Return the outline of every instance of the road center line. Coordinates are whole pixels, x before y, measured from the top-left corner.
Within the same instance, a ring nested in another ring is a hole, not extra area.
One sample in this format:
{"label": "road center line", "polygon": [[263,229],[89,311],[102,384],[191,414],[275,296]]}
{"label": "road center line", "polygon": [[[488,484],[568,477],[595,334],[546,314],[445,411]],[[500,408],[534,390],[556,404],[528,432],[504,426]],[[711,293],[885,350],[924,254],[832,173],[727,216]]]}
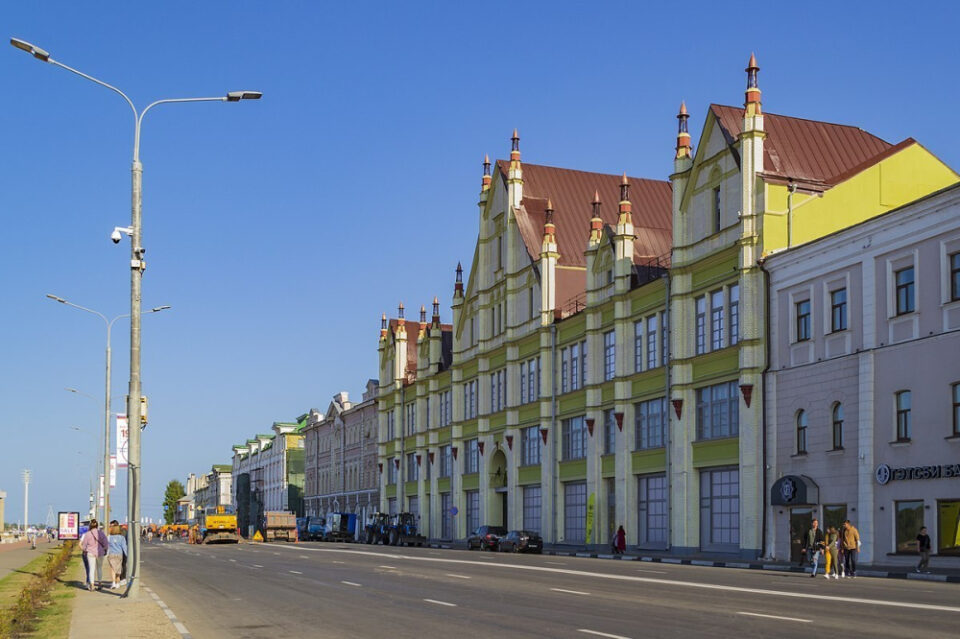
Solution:
{"label": "road center line", "polygon": [[358,587],[361,585],[358,583],[353,582],[349,581],[341,581],[342,584]]}
{"label": "road center line", "polygon": [[451,607],[455,607],[458,605],[457,604],[446,602],[430,599],[424,599],[425,602]]}
{"label": "road center line", "polygon": [[558,588],[550,588],[551,591],[570,594],[581,595],[590,595],[590,593],[581,591],[570,590]]}
{"label": "road center line", "polygon": [[253,564],[253,567],[259,568],[263,568],[264,566],[256,564]]}
{"label": "road center line", "polygon": [[334,561],[331,563],[338,564],[345,564],[345,562],[341,561]]}
{"label": "road center line", "polygon": [[605,637],[612,639],[630,639],[630,638],[623,636],[606,633],[587,629],[578,629],[578,631],[584,633],[596,636]]}
{"label": "road center line", "polygon": [[288,571],[293,574],[302,575],[303,573],[299,571],[292,570]]}
{"label": "road center line", "polygon": [[447,573],[446,576],[454,578],[465,579],[471,579],[471,577],[470,576],[451,573]]}
{"label": "road center line", "polygon": [[518,564],[478,562],[464,559],[438,558],[335,548],[308,548],[303,550],[324,553],[336,553],[385,558],[396,560],[416,561],[477,566],[498,567],[507,569],[571,575],[573,576],[688,588],[755,594],[830,602],[839,602],[921,610],[932,610],[956,613],[960,613],[960,607],[889,600],[870,599],[773,590],[697,582],[692,582],[641,576],[591,572],[587,571]]}
{"label": "road center line", "polygon": [[383,565],[379,565],[378,568],[385,569],[394,570],[398,569],[397,568],[393,566]]}
{"label": "road center line", "polygon": [[809,619],[796,618],[757,613],[742,611],[738,611],[737,614],[741,615],[764,618],[782,620],[806,623],[810,623],[813,621]]}

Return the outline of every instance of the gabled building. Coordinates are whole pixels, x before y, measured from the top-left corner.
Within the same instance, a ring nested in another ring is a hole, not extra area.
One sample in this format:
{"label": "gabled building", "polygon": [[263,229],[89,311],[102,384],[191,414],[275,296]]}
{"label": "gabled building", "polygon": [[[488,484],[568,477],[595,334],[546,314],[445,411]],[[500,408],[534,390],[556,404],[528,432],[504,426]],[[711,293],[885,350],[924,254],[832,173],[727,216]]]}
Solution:
{"label": "gabled building", "polygon": [[910,138],[895,145],[854,127],[762,113],[756,59],[750,58],[744,107],[710,106],[694,153],[686,107],[681,105],[673,173],[669,182],[521,163],[518,135],[514,131],[509,161],[484,162],[477,244],[466,283],[458,264],[449,326],[441,324],[437,299],[430,323],[422,307],[419,323],[405,320],[402,304],[395,319],[382,318],[379,344],[381,509],[415,511],[428,536],[459,539],[482,523],[537,530],[549,544],[606,545],[617,525],[624,525],[630,546],[679,552],[720,552],[753,557],[763,554],[764,504],[763,372],[767,364],[766,285],[758,262],[767,252],[809,241],[868,219],[957,181],[957,175]]}

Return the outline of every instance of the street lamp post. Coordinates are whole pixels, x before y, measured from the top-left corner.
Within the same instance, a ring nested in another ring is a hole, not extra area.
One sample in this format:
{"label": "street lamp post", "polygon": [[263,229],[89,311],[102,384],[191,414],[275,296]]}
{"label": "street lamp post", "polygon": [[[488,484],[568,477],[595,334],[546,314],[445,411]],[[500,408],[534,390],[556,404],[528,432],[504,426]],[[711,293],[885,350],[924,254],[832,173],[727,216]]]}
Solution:
{"label": "street lamp post", "polygon": [[151,108],[163,104],[218,101],[231,102],[262,98],[262,93],[255,91],[234,91],[220,97],[204,97],[165,99],[154,101],[139,112],[129,97],[119,89],[80,71],[54,60],[48,52],[20,39],[10,38],[11,45],[32,55],[40,61],[57,66],[106,88],[120,95],[130,107],[134,116],[134,143],[132,165],[131,225],[129,234],[131,238],[130,337],[130,359],[128,393],[129,449],[128,472],[128,545],[130,549],[130,576],[126,595],[138,596],[139,592],[140,562],[140,523],[141,445],[140,441],[141,427],[141,356],[141,287],[142,275],[145,268],[141,221],[142,201],[142,166],[139,156],[141,127],[144,116]]}
{"label": "street lamp post", "polygon": [[[130,317],[130,314],[122,314],[110,319],[100,312],[74,303],[55,295],[47,294],[46,297],[57,302],[98,316],[105,322],[106,328],[105,381],[104,418],[103,443],[103,469],[104,483],[102,489],[103,504],[100,516],[102,523],[106,524],[109,520],[110,514],[110,488],[109,484],[110,470],[110,452],[111,378],[112,352],[111,347],[111,335],[113,323],[120,319]],[[172,308],[168,304],[150,309],[146,312],[153,313]],[[80,392],[75,389],[66,389],[72,392]]]}

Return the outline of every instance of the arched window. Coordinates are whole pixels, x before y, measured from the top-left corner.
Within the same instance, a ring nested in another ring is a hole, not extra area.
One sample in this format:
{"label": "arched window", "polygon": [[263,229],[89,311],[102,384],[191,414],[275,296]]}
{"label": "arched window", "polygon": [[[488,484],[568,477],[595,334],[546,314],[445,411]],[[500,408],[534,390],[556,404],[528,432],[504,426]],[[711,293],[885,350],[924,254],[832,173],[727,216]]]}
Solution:
{"label": "arched window", "polygon": [[796,422],[797,444],[797,454],[805,454],[807,451],[807,429],[808,425],[807,416],[804,410],[800,410],[797,414]]}
{"label": "arched window", "polygon": [[843,408],[841,403],[838,402],[834,404],[832,411],[832,435],[833,449],[838,450],[843,449]]}

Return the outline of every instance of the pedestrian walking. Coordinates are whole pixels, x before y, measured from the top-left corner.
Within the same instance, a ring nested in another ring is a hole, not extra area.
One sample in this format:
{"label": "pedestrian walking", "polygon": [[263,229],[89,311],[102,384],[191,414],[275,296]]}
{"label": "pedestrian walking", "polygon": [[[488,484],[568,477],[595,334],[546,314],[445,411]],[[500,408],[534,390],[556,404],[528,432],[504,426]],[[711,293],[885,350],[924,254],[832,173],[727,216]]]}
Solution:
{"label": "pedestrian walking", "polygon": [[931,540],[927,532],[927,528],[922,526],[917,537],[917,549],[920,556],[920,561],[917,566],[916,571],[918,574],[922,571],[930,573],[927,569],[929,564],[931,549]]}
{"label": "pedestrian walking", "polygon": [[841,534],[841,541],[844,551],[844,560],[846,577],[855,578],[856,574],[856,561],[861,542],[858,530],[849,520],[845,520]]}
{"label": "pedestrian walking", "polygon": [[824,576],[829,579],[831,577],[839,579],[838,568],[838,554],[839,532],[834,526],[830,526],[827,530],[825,537],[826,542],[825,557],[825,571]]}
{"label": "pedestrian walking", "polygon": [[616,533],[614,538],[614,542],[615,554],[622,555],[625,551],[626,547],[625,536],[625,532],[624,527],[620,525]]}
{"label": "pedestrian walking", "polygon": [[123,559],[127,549],[126,539],[122,534],[121,528],[118,524],[114,523],[110,525],[108,540],[108,547],[106,555],[111,575],[111,589],[115,589],[123,585],[121,577],[123,568]]}
{"label": "pedestrian walking", "polygon": [[85,553],[85,559],[87,567],[87,582],[88,590],[92,591],[95,585],[99,590],[102,577],[102,564],[108,548],[108,541],[106,536],[100,528],[96,519],[91,519],[89,529],[83,536],[80,543],[82,549]]}
{"label": "pedestrian walking", "polygon": [[812,519],[811,526],[804,537],[803,544],[812,563],[812,567],[811,578],[815,577],[817,572],[819,561],[825,546],[824,536],[823,532],[819,527],[819,523],[817,519]]}

